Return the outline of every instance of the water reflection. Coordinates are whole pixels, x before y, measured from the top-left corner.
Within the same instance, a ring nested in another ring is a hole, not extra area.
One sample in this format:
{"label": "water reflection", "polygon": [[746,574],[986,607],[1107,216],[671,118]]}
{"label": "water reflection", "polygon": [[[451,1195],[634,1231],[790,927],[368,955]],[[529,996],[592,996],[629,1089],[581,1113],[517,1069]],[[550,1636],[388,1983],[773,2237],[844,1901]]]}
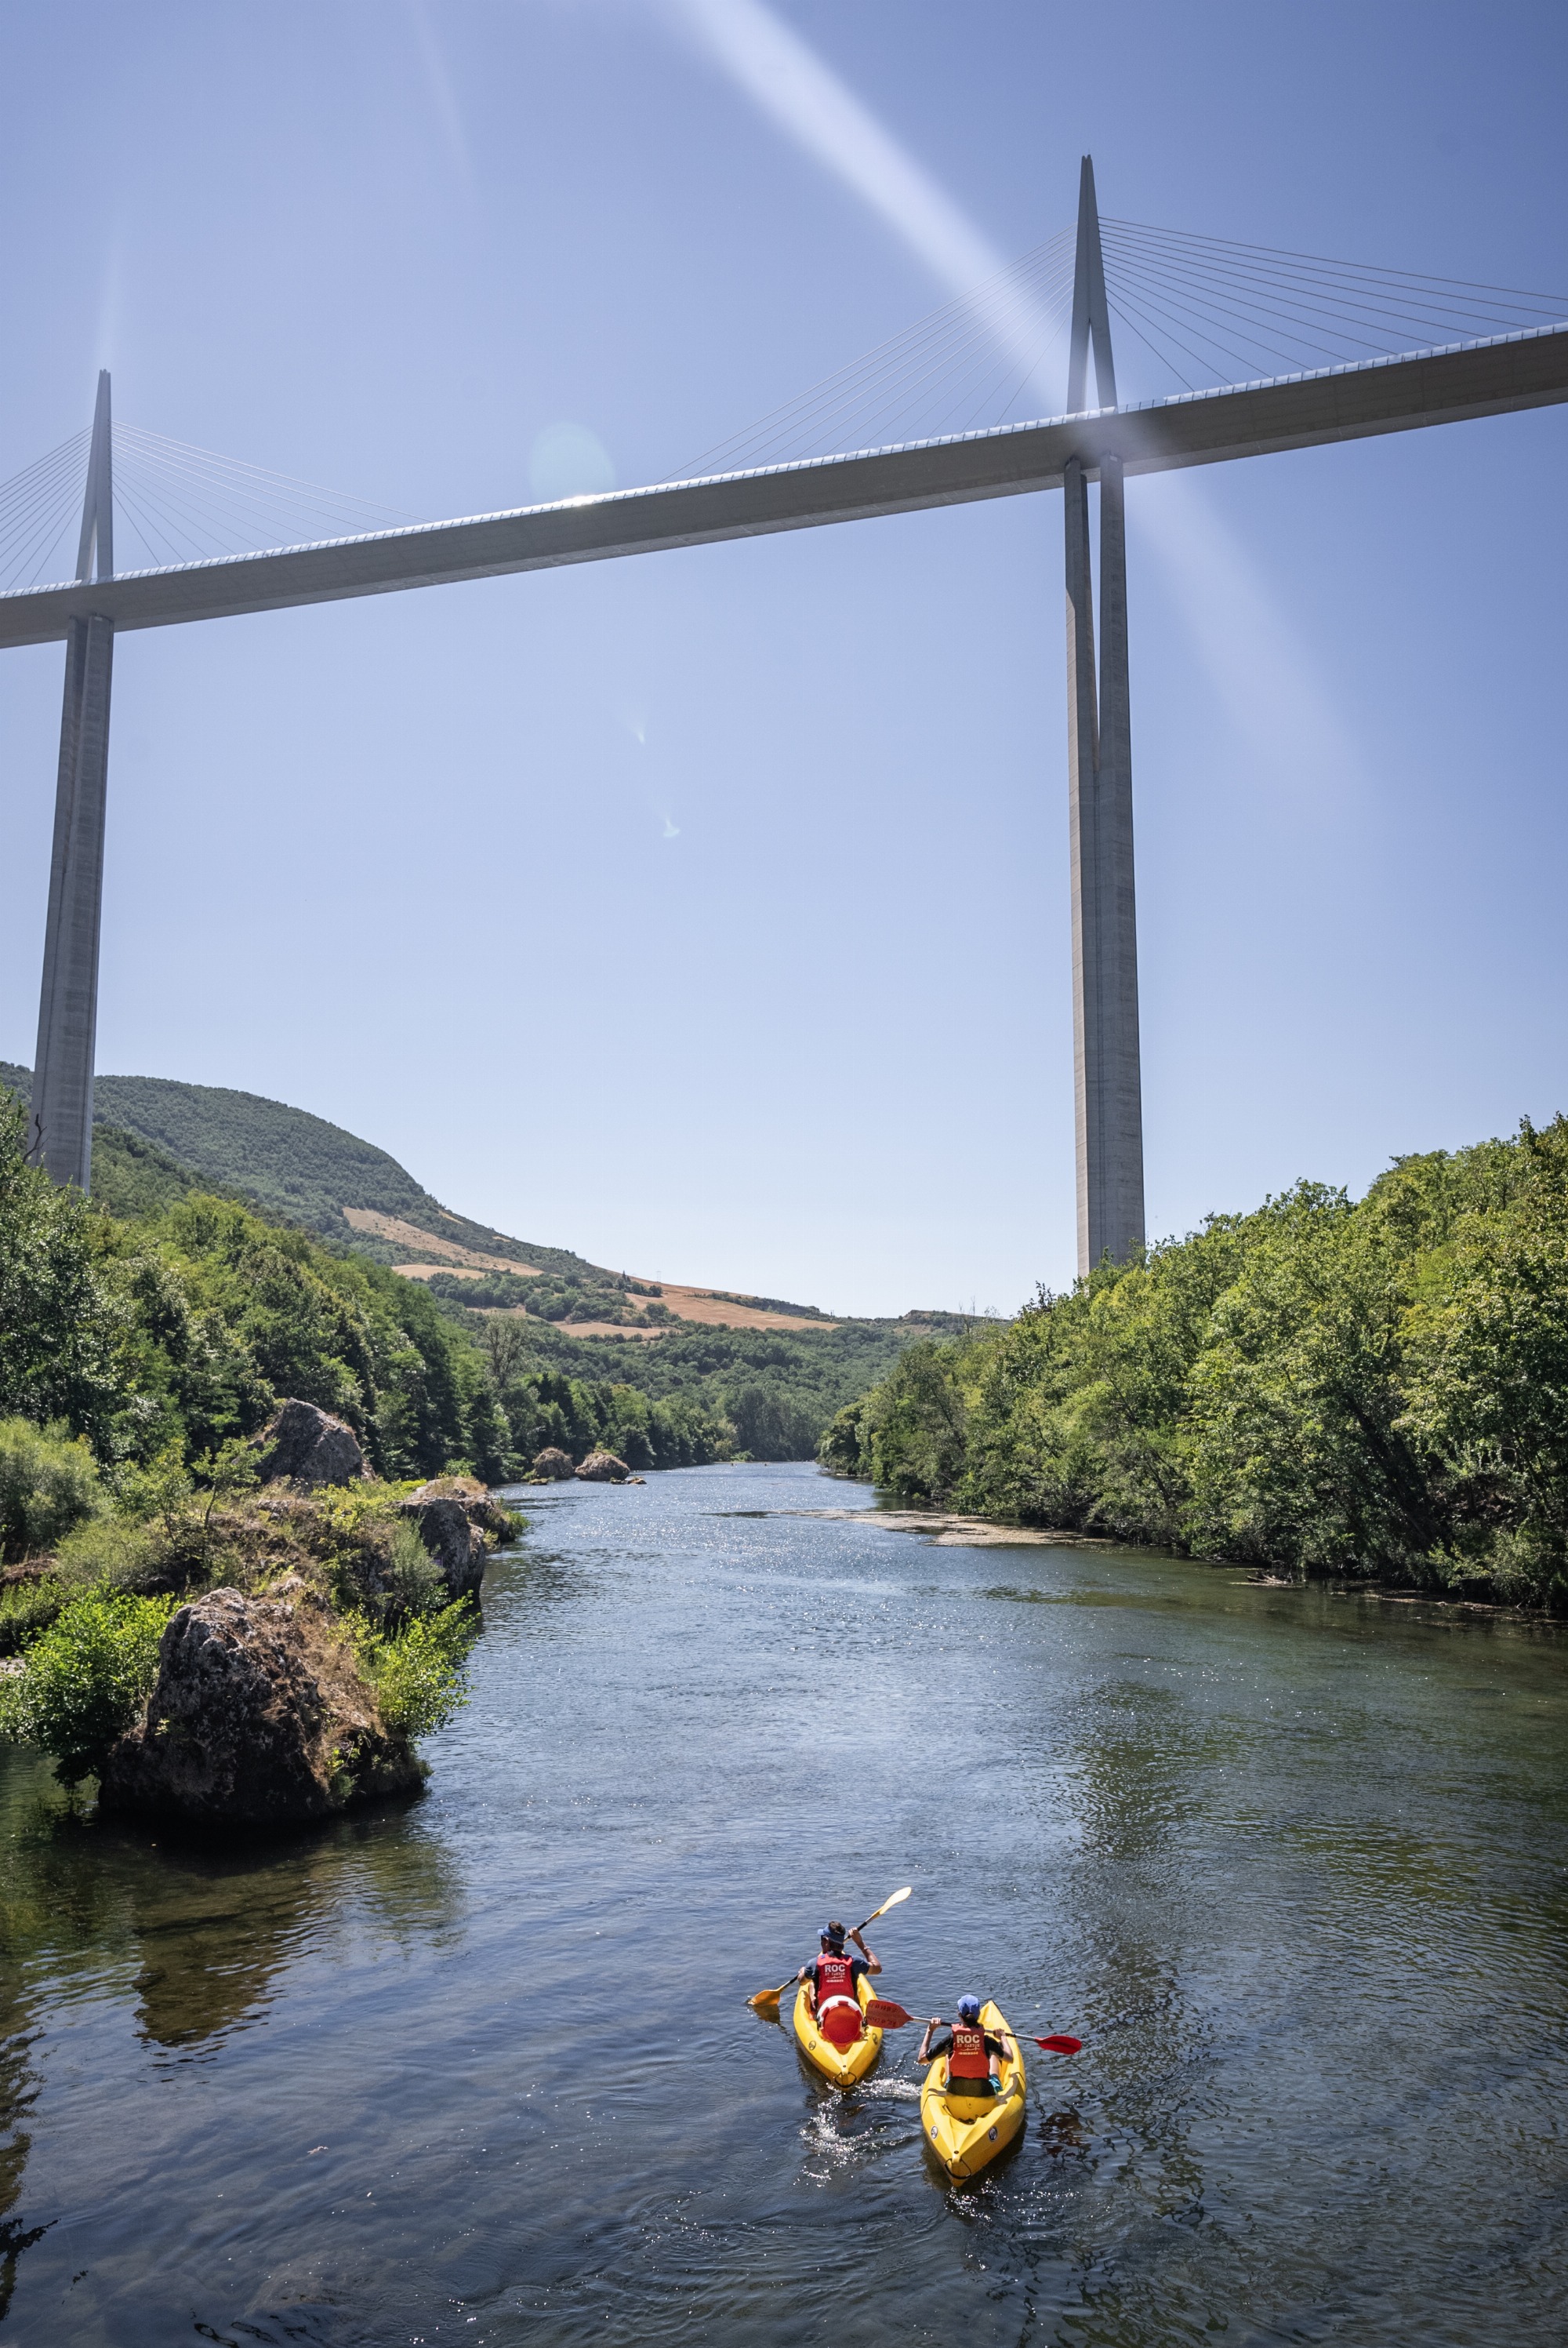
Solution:
{"label": "water reflection", "polygon": [[456,1929],[463,1909],[460,1878],[440,1847],[396,1807],[343,1820],[308,1835],[227,1850],[128,1831],[62,1797],[45,1767],[22,1755],[0,1759],[0,1829],[5,1835],[0,1991],[0,2323],[12,2302],[21,2255],[51,2230],[56,2216],[22,2209],[32,2137],[24,2122],[41,2090],[49,2044],[67,2008],[132,1992],[136,2038],[159,2061],[211,2062],[233,2034],[265,2024],[301,1958],[356,1937],[396,1942],[436,1939]]}
{"label": "water reflection", "polygon": [[29,2017],[13,1993],[0,1990],[0,2324],[5,2320],[15,2287],[18,2257],[47,2230],[46,2225],[26,2226],[12,2217],[23,2188],[30,2138],[22,2122],[38,2089],[29,2060]]}
{"label": "water reflection", "polygon": [[455,1921],[460,1907],[456,1875],[436,1845],[420,1835],[386,1830],[375,1821],[349,1820],[310,1838],[304,1849],[287,1843],[218,1856],[206,1849],[164,1850],[161,1869],[136,1872],[129,1891],[129,1922],[141,1962],[134,1983],[141,2036],[169,2050],[213,2052],[231,2032],[264,2021],[282,1987],[282,1976],[299,1956],[341,1931],[350,1909],[373,1916],[390,1933],[436,1932]]}

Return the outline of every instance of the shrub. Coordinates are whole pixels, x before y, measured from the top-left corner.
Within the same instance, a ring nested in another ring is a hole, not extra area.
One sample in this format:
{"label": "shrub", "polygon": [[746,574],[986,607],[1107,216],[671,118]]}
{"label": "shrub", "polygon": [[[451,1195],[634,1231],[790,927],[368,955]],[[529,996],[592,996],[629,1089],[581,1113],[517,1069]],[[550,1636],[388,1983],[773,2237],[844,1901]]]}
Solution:
{"label": "shrub", "polygon": [[433,1614],[413,1616],[400,1632],[391,1636],[372,1635],[364,1643],[364,1659],[375,1687],[383,1720],[387,1727],[412,1739],[436,1732],[454,1716],[466,1699],[466,1661],[479,1624],[472,1602],[464,1598]]}
{"label": "shrub", "polygon": [[90,1519],[72,1531],[58,1547],[56,1570],[67,1595],[81,1594],[90,1586],[102,1584],[129,1591],[145,1591],[163,1576],[159,1529],[117,1513]]}
{"label": "shrub", "polygon": [[57,1422],[41,1429],[22,1416],[0,1419],[0,1554],[7,1562],[50,1550],[75,1527],[103,1511],[107,1504],[92,1454],[84,1439],[72,1439],[67,1429]]}
{"label": "shrub", "polygon": [[74,1594],[69,1586],[55,1574],[35,1578],[30,1577],[0,1591],[0,1657],[18,1654],[56,1619]]}
{"label": "shrub", "polygon": [[397,1519],[391,1527],[384,1578],[384,1604],[387,1618],[399,1620],[438,1612],[448,1593],[446,1574],[440,1562],[426,1548],[415,1526],[406,1519]]}
{"label": "shrub", "polygon": [[100,1591],[72,1601],[28,1648],[23,1671],[0,1682],[0,1734],[41,1747],[55,1762],[56,1775],[67,1787],[100,1773],[113,1743],[133,1724],[156,1680],[159,1640],[174,1601]]}

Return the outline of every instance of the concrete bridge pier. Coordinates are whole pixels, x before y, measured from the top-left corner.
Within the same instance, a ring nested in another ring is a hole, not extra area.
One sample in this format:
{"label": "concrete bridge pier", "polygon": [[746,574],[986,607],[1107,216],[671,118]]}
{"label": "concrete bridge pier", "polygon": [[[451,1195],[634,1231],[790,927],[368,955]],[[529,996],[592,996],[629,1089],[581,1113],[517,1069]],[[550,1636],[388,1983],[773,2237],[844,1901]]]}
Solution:
{"label": "concrete bridge pier", "polygon": [[[94,1067],[114,629],[111,618],[88,613],[69,622],[56,799],[38,1029],[33,1080],[29,1155],[58,1182],[90,1189]],[[107,370],[99,376],[77,572],[78,583],[113,577],[110,379]]]}
{"label": "concrete bridge pier", "polygon": [[[1099,458],[1101,577],[1100,647],[1096,664],[1089,480],[1082,458],[1069,458],[1064,472],[1078,1268],[1083,1277],[1106,1256],[1124,1262],[1145,1239],[1132,818],[1123,473],[1121,458],[1104,452]],[[1082,162],[1068,405],[1070,414],[1084,413],[1091,345],[1100,408],[1117,405],[1091,161]]]}

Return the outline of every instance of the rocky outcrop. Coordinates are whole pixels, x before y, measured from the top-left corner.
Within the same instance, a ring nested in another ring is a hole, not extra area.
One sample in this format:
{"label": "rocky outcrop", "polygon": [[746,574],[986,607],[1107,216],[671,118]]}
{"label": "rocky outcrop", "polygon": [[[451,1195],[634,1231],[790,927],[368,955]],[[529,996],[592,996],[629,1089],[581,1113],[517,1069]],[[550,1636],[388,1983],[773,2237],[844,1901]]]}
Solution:
{"label": "rocky outcrop", "polygon": [[262,1482],[287,1481],[308,1487],[348,1484],[370,1474],[356,1436],[347,1423],[306,1402],[292,1398],[283,1402],[265,1428],[252,1439],[259,1450]]}
{"label": "rocky outcrop", "polygon": [[532,1478],[536,1480],[548,1481],[570,1479],[576,1472],[569,1455],[557,1447],[547,1447],[537,1455],[532,1465]]}
{"label": "rocky outcrop", "polygon": [[604,1450],[596,1450],[589,1455],[574,1472],[579,1480],[621,1482],[631,1480],[631,1472],[627,1464],[617,1457]]}
{"label": "rocky outcrop", "polygon": [[456,1476],[436,1478],[419,1488],[400,1504],[400,1514],[412,1519],[428,1552],[441,1563],[451,1599],[477,1594],[489,1551],[514,1529],[510,1516],[489,1498],[487,1488],[473,1478]]}
{"label": "rocky outcrop", "polygon": [[142,1722],[115,1745],[100,1781],[100,1805],[106,1810],[203,1825],[286,1826],[323,1818],[370,1797],[412,1789],[424,1775],[408,1742],[387,1733],[350,1647],[323,1603],[292,1575],[266,1598],[248,1598],[233,1588],[218,1588],[174,1612],[161,1637],[158,1679]]}

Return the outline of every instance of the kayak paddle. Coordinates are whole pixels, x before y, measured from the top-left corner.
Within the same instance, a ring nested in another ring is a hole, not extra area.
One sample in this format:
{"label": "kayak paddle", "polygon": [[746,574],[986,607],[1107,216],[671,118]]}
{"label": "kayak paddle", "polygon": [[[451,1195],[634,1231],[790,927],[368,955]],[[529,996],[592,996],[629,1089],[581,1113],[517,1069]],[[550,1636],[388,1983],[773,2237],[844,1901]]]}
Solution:
{"label": "kayak paddle", "polygon": [[[1043,2050],[1067,2055],[1074,2054],[1081,2050],[1082,2041],[1069,2034],[1061,2034],[1046,2036],[1034,2036],[1034,2043]],[[901,2008],[887,2003],[886,2011],[889,2015],[897,2015],[899,2020],[885,2019],[881,2008],[885,2002],[874,2000],[867,2006],[866,2019],[883,2027],[897,2027],[913,2018]],[[1004,2034],[1020,2041],[1027,2040],[1032,2034],[1013,2033],[1009,2030]]]}
{"label": "kayak paddle", "polygon": [[793,1976],[776,1989],[764,1991],[752,1995],[747,2002],[750,2006],[766,2018],[777,2018],[780,2000],[785,1991],[795,1984],[796,1976]]}
{"label": "kayak paddle", "polygon": [[872,1997],[866,2003],[864,2019],[869,2026],[884,2029],[897,2029],[907,2025],[916,2018],[905,2007],[894,2001]]}
{"label": "kayak paddle", "polygon": [[[793,1976],[777,1988],[754,1993],[747,2002],[758,2013],[771,2018],[776,2018],[782,1995],[794,1983],[796,1976]],[[896,1891],[856,1930],[861,1932],[893,1908],[907,1900],[912,1893],[912,1886],[907,1886]]]}

